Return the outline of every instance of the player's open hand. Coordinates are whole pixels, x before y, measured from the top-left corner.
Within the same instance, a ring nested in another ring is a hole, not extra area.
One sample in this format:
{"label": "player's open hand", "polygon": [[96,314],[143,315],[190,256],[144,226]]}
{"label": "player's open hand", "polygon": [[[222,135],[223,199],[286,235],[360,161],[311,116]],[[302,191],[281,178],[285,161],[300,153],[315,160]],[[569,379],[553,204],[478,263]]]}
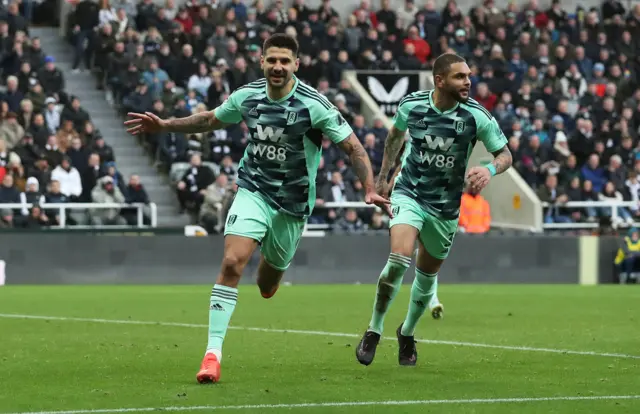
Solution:
{"label": "player's open hand", "polygon": [[488,168],[480,166],[476,166],[478,167],[473,167],[468,171],[466,179],[467,181],[467,185],[473,192],[477,193],[481,192],[488,184],[491,178],[491,173]]}
{"label": "player's open hand", "polygon": [[139,113],[133,113],[131,112],[127,114],[131,119],[124,122],[124,124],[127,128],[127,132],[133,135],[136,135],[144,133],[157,133],[163,131],[166,126],[166,122],[151,112]]}
{"label": "player's open hand", "polygon": [[375,192],[370,192],[365,195],[365,202],[368,204],[374,204],[379,207],[383,209],[389,216],[389,217],[394,218],[391,209],[391,201],[386,198],[382,196]]}

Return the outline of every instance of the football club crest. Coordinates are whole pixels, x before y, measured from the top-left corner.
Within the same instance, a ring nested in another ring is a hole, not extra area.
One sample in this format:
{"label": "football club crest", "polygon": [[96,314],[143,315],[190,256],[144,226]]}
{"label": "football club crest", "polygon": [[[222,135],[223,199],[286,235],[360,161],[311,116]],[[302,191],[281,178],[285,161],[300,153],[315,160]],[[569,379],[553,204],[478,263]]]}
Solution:
{"label": "football club crest", "polygon": [[465,129],[466,125],[465,121],[459,120],[455,120],[454,123],[454,128],[457,133],[462,133]]}
{"label": "football club crest", "polygon": [[290,125],[296,122],[297,118],[297,112],[288,112],[287,117],[287,125]]}
{"label": "football club crest", "polygon": [[237,215],[233,214],[235,215],[230,215],[227,222],[227,226],[232,226],[235,222],[237,218]]}
{"label": "football club crest", "polygon": [[394,216],[398,215],[400,211],[400,206],[395,206],[394,208],[393,206],[392,212]]}

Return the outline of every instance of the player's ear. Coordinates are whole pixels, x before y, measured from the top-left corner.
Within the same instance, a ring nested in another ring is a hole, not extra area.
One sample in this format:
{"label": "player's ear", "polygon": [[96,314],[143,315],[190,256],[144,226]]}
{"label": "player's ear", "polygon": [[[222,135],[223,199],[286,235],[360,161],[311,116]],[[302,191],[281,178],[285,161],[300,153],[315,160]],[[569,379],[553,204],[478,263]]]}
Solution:
{"label": "player's ear", "polygon": [[260,60],[260,65],[262,70],[264,70],[264,55],[261,55]]}
{"label": "player's ear", "polygon": [[444,78],[442,75],[435,75],[434,78],[434,85],[437,87],[442,87],[442,85]]}
{"label": "player's ear", "polygon": [[299,68],[299,64],[300,62],[299,58],[296,58],[295,61],[294,68],[294,72],[297,72]]}

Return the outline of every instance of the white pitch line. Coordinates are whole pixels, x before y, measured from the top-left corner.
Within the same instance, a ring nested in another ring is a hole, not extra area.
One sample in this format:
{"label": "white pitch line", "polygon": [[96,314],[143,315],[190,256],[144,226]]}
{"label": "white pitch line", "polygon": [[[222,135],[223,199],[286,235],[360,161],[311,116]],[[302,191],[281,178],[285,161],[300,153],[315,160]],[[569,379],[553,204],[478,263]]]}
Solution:
{"label": "white pitch line", "polygon": [[522,403],[563,401],[589,401],[598,400],[602,401],[613,400],[635,400],[640,399],[640,395],[621,395],[617,396],[572,396],[525,398],[466,399],[417,400],[391,401],[365,401],[283,404],[232,405],[220,406],[183,406],[130,408],[98,409],[59,411],[23,412],[8,414],[85,414],[142,412],[159,411],[192,411],[207,410],[211,411],[222,410],[241,410],[275,409],[316,408],[370,406],[398,406],[421,405],[468,404],[489,404]]}
{"label": "white pitch line", "polygon": [[[520,346],[498,345],[458,341],[420,339],[416,342],[428,344],[461,346],[531,352],[539,352],[574,355],[594,356],[629,359],[640,359],[640,355],[635,355],[615,353],[605,353],[590,351],[581,351],[562,349]],[[8,314],[0,313],[0,318],[47,320],[67,321],[120,324],[179,327],[196,328],[208,328],[209,325],[172,322],[140,321],[136,320],[120,320],[93,318],[63,317],[37,315],[15,314]],[[358,334],[305,330],[277,329],[253,327],[229,326],[230,329],[271,333],[287,333],[305,335],[310,335],[353,338],[360,338]],[[384,337],[385,340],[397,340],[393,337]]]}

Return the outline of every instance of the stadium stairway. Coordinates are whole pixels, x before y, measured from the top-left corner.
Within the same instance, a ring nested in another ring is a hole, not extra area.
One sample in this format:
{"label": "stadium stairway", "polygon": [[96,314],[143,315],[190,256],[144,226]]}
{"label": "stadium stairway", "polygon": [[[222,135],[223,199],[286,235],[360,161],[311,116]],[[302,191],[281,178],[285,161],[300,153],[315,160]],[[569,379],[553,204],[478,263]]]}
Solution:
{"label": "stadium stairway", "polygon": [[88,111],[96,128],[105,136],[105,142],[113,147],[118,169],[126,181],[133,174],[139,175],[151,201],[157,204],[158,227],[180,227],[189,224],[189,217],[178,214],[178,204],[174,193],[169,185],[169,179],[156,171],[150,158],[134,137],[126,133],[122,120],[106,100],[104,91],[97,90],[94,76],[87,71],[76,74],[71,73],[73,54],[71,46],[60,37],[58,28],[30,28],[30,35],[40,37],[43,51],[47,54],[54,57],[56,61],[56,66],[64,72],[65,78],[65,90],[68,94],[77,96],[80,100],[83,108]]}

